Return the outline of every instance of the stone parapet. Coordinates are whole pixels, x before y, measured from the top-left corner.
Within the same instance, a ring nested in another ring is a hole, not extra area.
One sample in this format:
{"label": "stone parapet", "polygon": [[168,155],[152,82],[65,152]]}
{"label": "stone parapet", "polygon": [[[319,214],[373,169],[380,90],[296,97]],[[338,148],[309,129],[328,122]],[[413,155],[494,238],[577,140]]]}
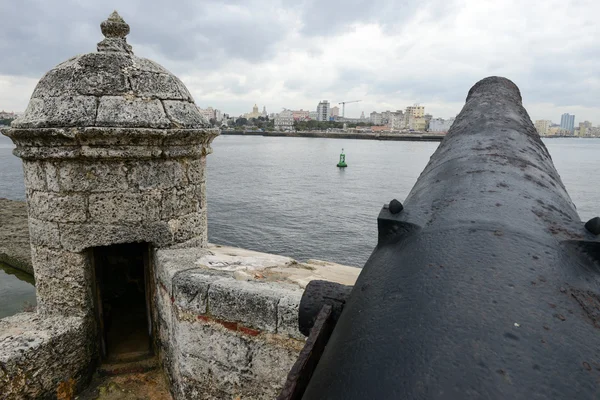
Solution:
{"label": "stone parapet", "polygon": [[298,308],[304,287],[312,279],[324,279],[352,285],[361,270],[355,268],[319,261],[299,263],[291,258],[210,244],[207,249],[158,250],[155,254],[155,278],[157,287],[154,297],[157,341],[162,362],[171,382],[173,395],[177,399],[199,398],[204,399],[236,398],[271,399],[276,397],[305,340],[298,330]]}
{"label": "stone parapet", "polygon": [[14,400],[48,398],[71,398],[88,381],[92,371],[95,348],[89,340],[90,326],[86,319],[74,317],[43,317],[35,313],[23,313],[0,320],[0,400]]}

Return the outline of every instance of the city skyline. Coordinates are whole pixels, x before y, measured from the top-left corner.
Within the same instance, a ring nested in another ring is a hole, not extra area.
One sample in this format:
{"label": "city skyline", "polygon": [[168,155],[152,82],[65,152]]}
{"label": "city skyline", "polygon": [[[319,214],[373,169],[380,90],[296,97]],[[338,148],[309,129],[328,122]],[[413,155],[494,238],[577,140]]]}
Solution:
{"label": "city skyline", "polygon": [[0,46],[4,59],[0,66],[0,108],[23,112],[36,83],[44,72],[75,54],[94,51],[92,44],[101,40],[97,19],[116,8],[132,27],[128,39],[138,56],[154,59],[181,78],[200,107],[212,106],[232,115],[248,113],[247,104],[259,103],[274,111],[286,108],[312,110],[315,102],[328,98],[333,106],[342,101],[362,99],[360,104],[346,105],[346,117],[358,117],[362,111],[403,109],[407,104],[424,103],[432,115],[449,118],[459,113],[471,84],[486,76],[499,75],[512,79],[521,89],[525,106],[533,120],[548,119],[555,121],[564,113],[575,114],[578,120],[600,124],[600,106],[595,95],[600,89],[597,66],[600,61],[600,44],[595,38],[595,16],[600,10],[600,3],[591,0],[571,1],[531,1],[525,5],[515,0],[498,1],[490,4],[473,0],[436,0],[410,1],[402,5],[390,0],[331,2],[324,4],[311,0],[292,2],[285,0],[250,0],[246,2],[178,2],[172,5],[151,0],[139,11],[140,1],[110,1],[94,4],[60,1],[37,2],[26,0],[1,6]]}

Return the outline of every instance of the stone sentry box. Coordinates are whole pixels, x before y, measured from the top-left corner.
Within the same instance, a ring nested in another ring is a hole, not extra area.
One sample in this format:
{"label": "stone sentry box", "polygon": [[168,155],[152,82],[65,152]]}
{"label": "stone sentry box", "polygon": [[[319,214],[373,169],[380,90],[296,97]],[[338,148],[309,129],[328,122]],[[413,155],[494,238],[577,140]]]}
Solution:
{"label": "stone sentry box", "polygon": [[23,160],[34,271],[40,313],[87,314],[92,306],[89,258],[86,249],[120,243],[147,242],[157,248],[205,246],[207,239],[204,185],[205,156],[210,152],[209,144],[219,131],[210,130],[181,81],[159,65],[149,60],[136,57],[124,38],[130,27],[115,13],[101,25],[105,39],[98,44],[98,52],[77,56],[59,65],[44,76],[37,85],[25,114],[4,131],[17,145],[15,154]]}
{"label": "stone sentry box", "polygon": [[[127,243],[148,243],[150,248],[204,248],[207,243],[205,188],[205,157],[211,152],[210,143],[218,134],[199,112],[189,92],[179,79],[155,62],[135,56],[125,38],[129,31],[129,27],[116,12],[100,25],[105,39],[98,44],[98,52],[76,56],[52,69],[38,83],[25,113],[2,133],[10,137],[16,145],[15,154],[23,160],[33,264],[38,302],[37,314],[15,318],[16,323],[7,327],[23,338],[41,336],[53,338],[37,346],[37,357],[27,354],[28,344],[21,348],[4,343],[0,384],[9,396],[35,397],[63,379],[74,379],[76,385],[86,381],[97,357],[98,318],[95,312],[100,304],[94,267],[95,254],[108,246]],[[39,372],[49,375],[36,389],[32,382],[27,390],[19,386],[20,379],[34,381]],[[20,351],[22,359],[10,357]],[[147,295],[147,306],[151,306],[151,295]]]}

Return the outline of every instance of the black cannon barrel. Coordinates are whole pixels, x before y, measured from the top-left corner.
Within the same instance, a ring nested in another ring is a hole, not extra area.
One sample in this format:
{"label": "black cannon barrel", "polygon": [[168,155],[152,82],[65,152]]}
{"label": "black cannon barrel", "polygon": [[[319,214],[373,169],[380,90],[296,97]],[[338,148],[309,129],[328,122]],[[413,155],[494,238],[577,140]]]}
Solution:
{"label": "black cannon barrel", "polygon": [[406,199],[402,210],[394,213],[384,207],[379,218],[379,242],[360,275],[305,392],[304,399],[600,399],[600,267],[598,261],[598,237],[585,229],[548,153],[523,106],[519,88],[507,78],[489,77],[475,84],[469,93],[464,107]]}

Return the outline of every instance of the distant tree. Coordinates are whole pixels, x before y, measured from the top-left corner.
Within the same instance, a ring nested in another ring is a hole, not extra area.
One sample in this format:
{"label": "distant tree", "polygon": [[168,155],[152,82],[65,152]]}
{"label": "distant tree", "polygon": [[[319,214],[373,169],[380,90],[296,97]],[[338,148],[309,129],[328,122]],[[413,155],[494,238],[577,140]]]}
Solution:
{"label": "distant tree", "polygon": [[242,118],[238,118],[235,122],[235,126],[243,126],[247,124],[248,123],[248,119],[241,117]]}
{"label": "distant tree", "polygon": [[213,127],[217,125],[217,121],[216,118],[211,118],[209,121],[210,123]]}

